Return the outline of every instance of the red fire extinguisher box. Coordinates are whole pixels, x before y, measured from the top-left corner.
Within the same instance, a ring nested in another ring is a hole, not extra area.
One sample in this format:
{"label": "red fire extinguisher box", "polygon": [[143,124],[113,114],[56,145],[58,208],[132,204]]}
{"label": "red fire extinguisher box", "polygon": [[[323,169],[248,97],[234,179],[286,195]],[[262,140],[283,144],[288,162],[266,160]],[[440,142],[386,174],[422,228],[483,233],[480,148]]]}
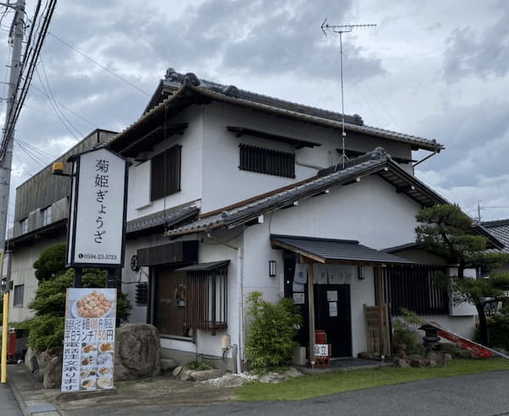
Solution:
{"label": "red fire extinguisher box", "polygon": [[16,331],[14,328],[10,328],[9,331],[8,335],[7,350],[8,361],[11,362],[16,362]]}

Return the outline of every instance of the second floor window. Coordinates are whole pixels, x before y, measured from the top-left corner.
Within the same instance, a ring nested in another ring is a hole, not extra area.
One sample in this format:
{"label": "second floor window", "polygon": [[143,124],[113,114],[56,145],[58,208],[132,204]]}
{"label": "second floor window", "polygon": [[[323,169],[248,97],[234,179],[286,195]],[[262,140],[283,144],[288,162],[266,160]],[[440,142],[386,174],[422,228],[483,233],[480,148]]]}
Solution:
{"label": "second floor window", "polygon": [[176,145],[163,152],[158,154],[151,159],[151,192],[150,197],[152,202],[153,201],[178,192],[181,190],[181,145]]}
{"label": "second floor window", "polygon": [[26,218],[20,221],[21,234],[24,234],[28,232],[28,218]]}
{"label": "second floor window", "polygon": [[14,287],[13,300],[13,306],[23,306],[24,302],[24,285],[15,285]]}
{"label": "second floor window", "polygon": [[248,171],[273,175],[282,177],[295,178],[295,154],[291,153],[242,144],[240,146],[240,160],[239,169]]}
{"label": "second floor window", "polygon": [[44,226],[50,224],[52,221],[52,207],[50,206],[46,207],[48,208],[43,209],[41,213],[42,215],[42,225]]}

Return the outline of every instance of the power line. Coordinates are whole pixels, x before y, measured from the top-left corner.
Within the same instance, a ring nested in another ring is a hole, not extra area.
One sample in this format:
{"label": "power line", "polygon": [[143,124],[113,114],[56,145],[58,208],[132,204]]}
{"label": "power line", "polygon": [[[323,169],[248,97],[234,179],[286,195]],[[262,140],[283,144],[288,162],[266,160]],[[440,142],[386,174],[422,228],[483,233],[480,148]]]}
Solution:
{"label": "power line", "polygon": [[116,78],[122,81],[128,85],[135,89],[142,94],[146,96],[150,96],[150,94],[127,79],[116,73],[100,63],[99,62],[68,42],[64,40],[53,32],[50,31],[47,33],[60,42],[64,45],[86,58],[92,62],[100,68]]}
{"label": "power line", "polygon": [[73,125],[60,110],[56,101],[50,89],[49,88],[49,84],[46,86],[43,80],[38,69],[36,67],[36,73],[39,80],[43,89],[48,100],[48,103],[52,110],[53,110],[64,127],[69,133],[77,139],[81,139],[82,133],[76,128]]}

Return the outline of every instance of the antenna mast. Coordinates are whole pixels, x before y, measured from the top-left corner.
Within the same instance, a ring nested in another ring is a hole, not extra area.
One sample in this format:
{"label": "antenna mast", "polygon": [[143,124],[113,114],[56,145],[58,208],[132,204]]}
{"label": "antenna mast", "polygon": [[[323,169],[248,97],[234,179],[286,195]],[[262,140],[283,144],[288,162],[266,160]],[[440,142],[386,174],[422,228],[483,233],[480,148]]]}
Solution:
{"label": "antenna mast", "polygon": [[326,37],[328,31],[339,35],[340,43],[340,78],[341,100],[341,105],[342,127],[341,137],[342,141],[341,143],[342,147],[342,167],[344,170],[345,162],[347,159],[345,147],[345,136],[346,138],[345,126],[344,94],[343,65],[343,34],[351,32],[355,29],[360,28],[369,28],[376,27],[376,24],[354,24],[332,25],[328,25],[327,20],[326,18],[321,25],[321,29]]}

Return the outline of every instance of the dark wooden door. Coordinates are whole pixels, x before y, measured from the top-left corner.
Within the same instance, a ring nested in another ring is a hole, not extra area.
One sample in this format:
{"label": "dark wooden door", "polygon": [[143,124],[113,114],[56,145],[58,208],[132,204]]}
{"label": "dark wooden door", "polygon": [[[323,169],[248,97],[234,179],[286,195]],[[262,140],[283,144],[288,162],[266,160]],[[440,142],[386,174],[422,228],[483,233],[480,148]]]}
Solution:
{"label": "dark wooden door", "polygon": [[324,330],[327,334],[327,341],[331,346],[331,357],[352,357],[351,324],[350,285],[314,285],[315,301],[315,330]]}

